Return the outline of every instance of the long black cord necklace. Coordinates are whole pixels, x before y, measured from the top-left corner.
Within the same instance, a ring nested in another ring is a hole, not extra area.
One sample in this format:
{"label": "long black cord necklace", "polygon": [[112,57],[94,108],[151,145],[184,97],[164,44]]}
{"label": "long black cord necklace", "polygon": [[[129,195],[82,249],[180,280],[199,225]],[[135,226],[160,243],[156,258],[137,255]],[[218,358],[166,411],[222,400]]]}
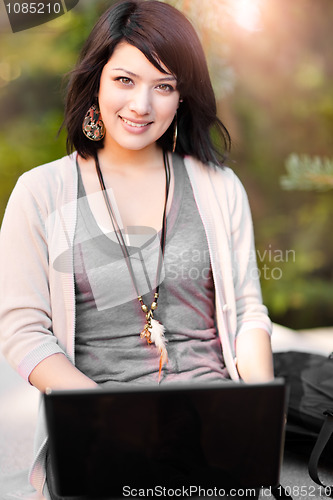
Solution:
{"label": "long black cord necklace", "polygon": [[163,214],[159,256],[158,261],[156,277],[156,286],[153,300],[149,308],[144,302],[142,297],[139,291],[137,282],[131,261],[129,252],[122,232],[117,221],[109,198],[107,192],[100,166],[97,153],[95,156],[95,164],[102,192],[115,234],[122,251],[126,263],[141,306],[141,309],[145,315],[146,324],[140,334],[141,339],[145,338],[148,344],[154,343],[158,349],[160,354],[159,369],[159,379],[160,381],[162,367],[168,360],[168,356],[166,348],[165,329],[161,323],[154,319],[154,312],[157,308],[158,304],[160,279],[165,247],[166,237],[166,229],[167,207],[170,185],[170,166],[167,152],[163,151],[163,157],[166,180],[164,209]]}

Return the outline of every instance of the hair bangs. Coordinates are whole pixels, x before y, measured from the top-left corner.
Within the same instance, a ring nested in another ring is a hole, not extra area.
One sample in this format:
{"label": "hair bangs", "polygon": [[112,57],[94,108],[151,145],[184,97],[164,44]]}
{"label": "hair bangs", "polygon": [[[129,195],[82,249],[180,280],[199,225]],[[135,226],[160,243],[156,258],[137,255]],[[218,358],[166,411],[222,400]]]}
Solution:
{"label": "hair bangs", "polygon": [[172,67],[174,60],[174,51],[176,51],[176,46],[173,47],[172,39],[167,34],[167,29],[156,28],[156,23],[149,23],[149,15],[144,15],[139,11],[132,13],[122,31],[123,35],[123,41],[126,42],[135,47],[142,52],[149,61],[152,64],[162,73],[166,74],[170,73],[177,78],[177,74]]}

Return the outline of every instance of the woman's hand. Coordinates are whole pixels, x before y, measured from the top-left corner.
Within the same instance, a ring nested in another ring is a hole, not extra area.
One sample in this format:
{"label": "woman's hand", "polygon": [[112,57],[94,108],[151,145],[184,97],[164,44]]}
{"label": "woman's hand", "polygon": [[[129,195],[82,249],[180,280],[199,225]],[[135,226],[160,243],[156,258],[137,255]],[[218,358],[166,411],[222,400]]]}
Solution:
{"label": "woman's hand", "polygon": [[47,388],[58,390],[91,388],[95,388],[99,387],[96,383],[81,372],[73,365],[65,355],[61,353],[57,353],[46,358],[33,369],[29,377],[30,383],[42,392],[45,392]]}
{"label": "woman's hand", "polygon": [[236,340],[236,346],[237,366],[240,376],[245,382],[252,383],[259,383],[272,381],[274,379],[273,360],[270,337],[266,331],[262,329],[256,329],[252,330],[246,331],[238,336]]}

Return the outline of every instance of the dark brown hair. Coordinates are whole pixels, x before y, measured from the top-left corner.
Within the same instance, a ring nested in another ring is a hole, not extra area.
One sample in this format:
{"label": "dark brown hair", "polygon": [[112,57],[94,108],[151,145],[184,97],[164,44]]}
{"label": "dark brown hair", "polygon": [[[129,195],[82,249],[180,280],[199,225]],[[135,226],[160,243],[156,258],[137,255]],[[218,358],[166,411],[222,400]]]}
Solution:
{"label": "dark brown hair", "polygon": [[[101,16],[84,45],[77,65],[71,75],[67,95],[64,124],[68,132],[67,143],[68,153],[76,149],[81,156],[86,157],[96,154],[97,149],[103,147],[103,141],[93,142],[86,138],[82,131],[82,123],[85,115],[91,105],[96,102],[103,68],[112,55],[115,48],[119,43],[124,41],[138,48],[156,68],[165,73],[159,61],[176,77],[178,90],[183,101],[178,110],[178,135],[176,152],[182,155],[191,155],[205,163],[212,162],[216,164],[223,164],[224,154],[230,147],[230,137],[228,131],[217,116],[216,102],[208,70],[205,56],[199,39],[191,23],[182,13],[170,5],[156,0],[124,0],[112,6]],[[174,127],[173,123],[157,143],[165,150],[171,150],[172,146]]]}

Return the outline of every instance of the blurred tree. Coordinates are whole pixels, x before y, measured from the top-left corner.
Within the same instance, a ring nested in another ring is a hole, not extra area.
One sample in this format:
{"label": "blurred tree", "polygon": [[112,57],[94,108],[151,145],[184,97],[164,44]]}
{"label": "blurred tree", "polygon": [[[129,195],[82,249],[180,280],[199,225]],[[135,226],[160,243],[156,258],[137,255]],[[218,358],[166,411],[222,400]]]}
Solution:
{"label": "blurred tree", "polygon": [[[281,190],[279,180],[285,173],[285,158],[292,171],[287,182],[299,182],[303,169],[312,169],[307,158],[332,158],[333,108],[333,61],[331,55],[333,43],[333,2],[329,0],[183,0],[165,0],[184,11],[198,29],[206,52],[217,98],[220,117],[230,131],[234,143],[229,163],[243,181],[249,196],[254,219],[263,294],[274,321],[296,328],[333,324],[331,300],[332,295],[333,243],[331,236],[331,214],[333,209],[331,191],[317,190]],[[111,0],[80,0],[78,6],[67,14],[45,25],[15,34],[0,34],[0,96],[2,115],[0,123],[0,220],[10,192],[20,174],[35,166],[65,155],[65,133],[57,134],[63,118],[64,75],[72,69],[83,42],[100,13],[111,4]],[[291,151],[303,151],[303,156],[290,156]]]}
{"label": "blurred tree", "polygon": [[331,219],[333,200],[330,191],[305,190],[281,191],[280,179],[285,173],[285,158],[290,158],[290,151],[305,151],[301,158],[330,158],[332,153],[333,109],[333,61],[331,57],[333,34],[329,27],[333,21],[333,4],[329,0],[293,2],[271,0],[261,5],[261,30],[250,32],[231,25],[226,27],[229,49],[228,63],[232,65],[236,81],[235,90],[224,103],[234,144],[231,160],[234,168],[242,180],[247,190],[254,218],[258,256],[264,300],[268,306],[273,320],[294,328],[305,328],[333,324],[333,316],[331,302],[333,294],[333,241],[331,237]]}
{"label": "blurred tree", "polygon": [[[308,155],[298,155],[294,153],[287,157],[285,164],[287,175],[280,177],[280,182],[283,189],[288,190],[314,191],[318,192],[317,200],[311,207],[301,208],[298,213],[298,228],[296,241],[298,258],[297,265],[288,270],[288,279],[284,282],[289,288],[289,292],[283,289],[276,295],[274,300],[279,302],[279,306],[286,316],[292,315],[292,310],[304,310],[304,321],[310,321],[313,325],[318,324],[318,318],[327,317],[327,326],[332,325],[331,319],[331,307],[333,289],[332,285],[333,277],[332,254],[333,249],[332,240],[326,232],[331,226],[331,216],[332,198],[329,192],[333,187],[333,161],[328,158],[312,157]],[[294,300],[289,304],[286,300],[292,296]],[[328,193],[324,196],[318,197],[320,193]]]}
{"label": "blurred tree", "polygon": [[66,154],[65,145],[65,135],[64,131],[58,137],[58,132],[63,119],[63,101],[65,85],[64,75],[73,68],[83,42],[89,33],[94,22],[106,7],[106,0],[84,3],[84,7],[76,8],[65,15],[45,25],[17,33],[1,34],[0,53],[0,97],[2,116],[0,123],[0,221],[10,193],[19,175],[27,170]]}
{"label": "blurred tree", "polygon": [[280,180],[282,188],[288,190],[300,189],[301,190],[314,190],[325,191],[333,188],[333,160],[328,158],[312,157],[305,155],[300,156],[296,154],[291,154],[286,161],[287,176],[282,176]]}

